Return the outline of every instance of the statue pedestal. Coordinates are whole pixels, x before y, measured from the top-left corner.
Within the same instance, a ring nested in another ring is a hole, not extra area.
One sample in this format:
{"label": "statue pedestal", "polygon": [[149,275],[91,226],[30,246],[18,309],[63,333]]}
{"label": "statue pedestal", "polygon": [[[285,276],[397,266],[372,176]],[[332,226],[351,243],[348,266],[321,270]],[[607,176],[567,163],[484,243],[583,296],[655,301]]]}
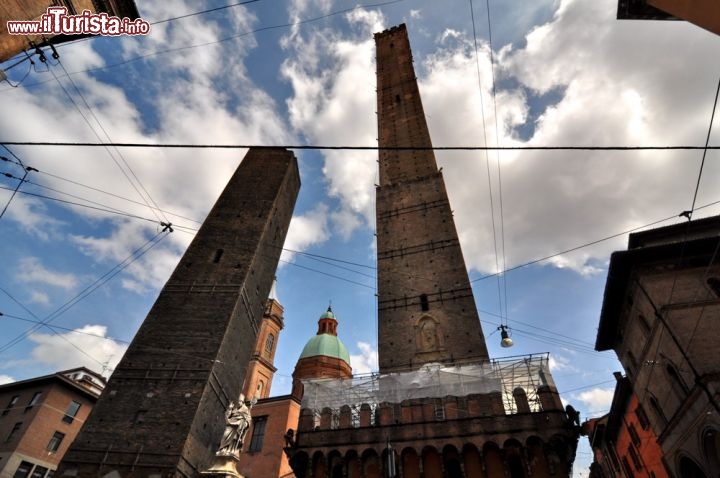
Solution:
{"label": "statue pedestal", "polygon": [[212,466],[208,470],[201,472],[201,477],[212,478],[245,478],[237,470],[238,461],[239,461],[237,457],[229,455],[221,455],[216,457]]}

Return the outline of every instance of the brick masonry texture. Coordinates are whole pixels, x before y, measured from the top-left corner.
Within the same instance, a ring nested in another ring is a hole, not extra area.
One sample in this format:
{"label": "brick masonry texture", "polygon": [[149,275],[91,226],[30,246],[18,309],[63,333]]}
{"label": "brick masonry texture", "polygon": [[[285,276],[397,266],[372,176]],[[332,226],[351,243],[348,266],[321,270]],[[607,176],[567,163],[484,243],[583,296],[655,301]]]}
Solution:
{"label": "brick masonry texture", "polygon": [[157,476],[194,476],[210,465],[224,428],[224,410],[231,400],[237,400],[256,342],[259,326],[293,210],[300,183],[296,159],[291,152],[280,149],[251,149],[238,168],[168,281],[114,373],[86,425],[64,459],[56,476],[75,469],[79,476],[101,476],[115,469],[124,477]]}
{"label": "brick masonry texture", "polygon": [[[379,318],[379,366],[382,373],[417,368],[428,362],[474,362],[488,360],[487,350],[444,183],[432,150],[415,151],[381,150],[379,164],[381,181],[376,193],[378,262]],[[413,67],[408,37],[404,25],[376,35],[377,53],[378,122],[379,146],[384,147],[427,147],[432,146]]]}

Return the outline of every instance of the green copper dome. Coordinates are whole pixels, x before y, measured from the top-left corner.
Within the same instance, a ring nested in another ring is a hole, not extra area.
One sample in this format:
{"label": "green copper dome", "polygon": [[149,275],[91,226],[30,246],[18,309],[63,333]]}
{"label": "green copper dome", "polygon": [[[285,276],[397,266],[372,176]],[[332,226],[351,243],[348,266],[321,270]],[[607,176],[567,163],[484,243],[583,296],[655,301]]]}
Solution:
{"label": "green copper dome", "polygon": [[329,334],[319,334],[310,339],[305,346],[300,356],[300,359],[316,356],[326,356],[338,358],[344,361],[349,365],[350,363],[350,357],[345,345],[337,338],[339,337]]}

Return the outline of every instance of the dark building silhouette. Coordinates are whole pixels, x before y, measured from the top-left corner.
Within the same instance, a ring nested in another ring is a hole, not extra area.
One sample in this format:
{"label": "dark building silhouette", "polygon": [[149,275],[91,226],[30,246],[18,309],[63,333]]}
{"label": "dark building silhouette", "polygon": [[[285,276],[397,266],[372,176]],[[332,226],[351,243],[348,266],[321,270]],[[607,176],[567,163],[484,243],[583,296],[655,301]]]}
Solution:
{"label": "dark building silhouette", "polygon": [[[651,432],[662,450],[662,461],[670,476],[695,478],[716,477],[720,471],[720,362],[717,357],[720,326],[720,215],[631,234],[629,238],[628,250],[615,252],[611,256],[595,348],[599,351],[614,350],[626,373],[628,386],[637,398],[637,406],[626,408],[626,414],[640,417],[642,429]],[[640,457],[651,462],[656,456]]]}
{"label": "dark building silhouette", "polygon": [[236,401],[242,389],[249,363],[253,357],[264,311],[300,184],[296,159],[291,152],[281,149],[250,149],[166,284],[111,378],[96,407],[58,469],[58,476],[105,476],[142,477],[196,476],[210,465],[224,428],[224,412],[230,401]]}
{"label": "dark building silhouette", "polygon": [[720,36],[720,4],[715,0],[618,0],[617,18],[623,20],[685,20]]}
{"label": "dark building silhouette", "polygon": [[431,150],[381,149],[388,147],[431,147],[430,139],[416,81],[406,28],[402,25],[376,35],[380,183],[377,189],[378,311],[379,375],[302,379],[302,409],[295,439],[286,449],[297,478],[378,478],[383,477],[424,478],[500,478],[570,476],[579,428],[563,409],[549,370],[547,355],[494,360],[489,358],[443,180]]}

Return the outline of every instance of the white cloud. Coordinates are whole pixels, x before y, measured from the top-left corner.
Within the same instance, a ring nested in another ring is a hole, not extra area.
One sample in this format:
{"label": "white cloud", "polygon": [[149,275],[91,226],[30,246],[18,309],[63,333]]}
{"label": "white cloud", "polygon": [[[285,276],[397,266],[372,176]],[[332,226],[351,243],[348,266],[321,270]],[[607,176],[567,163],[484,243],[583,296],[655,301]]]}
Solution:
{"label": "white cloud", "polygon": [[50,299],[49,298],[48,294],[45,293],[40,291],[32,291],[30,299],[31,304],[32,303],[45,304],[49,304]]}
{"label": "white cloud", "polygon": [[[558,2],[555,16],[528,34],[524,45],[507,46],[495,56],[496,95],[493,101],[489,45],[479,41],[480,84],[472,37],[458,29],[446,29],[438,38],[440,45],[431,55],[415,56],[415,67],[434,145],[483,145],[522,146],[528,143],[519,138],[519,128],[527,128],[530,143],[545,146],[585,145],[700,144],[706,131],[715,78],[706,59],[712,57],[714,46],[697,27],[665,23],[660,26],[645,22],[626,23],[616,21],[609,1],[591,3],[569,0]],[[505,246],[505,266],[511,267],[673,215],[688,207],[697,173],[698,155],[652,152],[504,152],[500,154],[479,152],[438,152],[468,268],[483,272],[497,272],[493,241]],[[293,96],[287,101],[292,127],[313,144],[374,144],[376,135],[372,31],[382,31],[384,18],[357,13],[347,17],[352,26],[361,29],[361,36],[324,29],[296,35],[288,45],[293,56],[283,63],[282,73],[292,84]],[[357,227],[373,225],[374,184],[377,176],[376,154],[325,152],[323,170],[331,197],[339,199],[339,210],[331,212],[333,231],[347,238]],[[547,260],[546,265],[571,269],[586,277],[600,273],[609,253],[625,246],[623,236]],[[708,185],[720,181],[720,170],[705,171],[700,203],[719,200]],[[684,51],[696,43],[700,53],[690,59]],[[537,96],[554,91],[553,103]],[[493,239],[493,220],[498,231]]]}
{"label": "white cloud", "polygon": [[373,349],[372,345],[368,343],[360,341],[356,345],[360,352],[359,354],[351,354],[350,357],[351,365],[354,375],[371,373],[378,370],[378,353],[376,349]]}
{"label": "white cloud", "polygon": [[[109,236],[103,237],[71,235],[70,240],[78,246],[82,252],[88,256],[93,257],[96,262],[108,264],[108,270],[120,264],[127,265],[126,272],[132,277],[123,279],[122,286],[128,290],[139,292],[143,292],[149,287],[160,287],[171,273],[180,257],[181,251],[172,244],[163,248],[159,247],[148,248],[156,240],[162,240],[166,238],[154,238],[154,234],[144,225],[136,222],[124,221],[117,224],[117,228]],[[150,251],[139,257],[141,251]]]}
{"label": "white cloud", "polygon": [[[55,83],[49,83],[41,94],[22,88],[3,93],[3,107],[17,114],[0,118],[0,129],[9,137],[32,141],[97,141],[95,133],[107,140],[95,117],[115,142],[283,144],[292,142],[288,126],[278,113],[275,101],[249,78],[244,60],[256,45],[254,35],[245,35],[222,42],[163,55],[153,55],[117,68],[116,82],[103,82],[91,73],[75,73],[71,76],[83,99],[60,70],[56,72],[71,97],[91,123],[94,134],[63,90]],[[71,241],[103,268],[109,261],[120,261],[157,231],[161,220],[196,229],[213,204],[245,153],[241,151],[220,151],[205,155],[189,150],[55,148],[51,156],[38,149],[18,147],[13,151],[30,165],[42,171],[29,176],[39,183],[97,202],[109,208],[156,221],[153,226],[138,219],[118,219],[116,215],[77,206],[59,205],[17,195],[6,216],[20,224],[24,232],[45,239],[68,240],[59,233],[68,208],[73,214]],[[219,41],[229,30],[236,33],[251,30],[256,19],[245,7],[234,7],[219,15],[200,15],[156,26],[150,36],[117,39],[126,60],[172,45]],[[178,230],[123,273],[124,287],[140,292],[163,283],[194,235]],[[93,49],[94,42],[82,42],[63,47],[62,60],[69,72],[104,66],[108,60]],[[144,6],[143,17],[162,19],[197,10],[192,2],[161,2]],[[163,209],[172,210],[176,215],[152,212],[141,196],[149,196]],[[91,186],[94,191],[54,176]],[[92,115],[85,106],[85,101],[92,106]],[[46,204],[54,204],[51,215]]]}
{"label": "white cloud", "polygon": [[[284,248],[294,251],[302,251],[313,245],[317,245],[325,241],[329,238],[328,225],[328,207],[324,204],[320,203],[312,210],[302,215],[293,216],[291,220],[287,236],[285,241]],[[294,257],[294,253],[287,251],[282,251],[281,260],[290,261]]]}
{"label": "white cloud", "polygon": [[573,366],[571,360],[563,356],[556,353],[550,356],[549,361],[549,365],[550,371],[554,373],[561,371],[577,371],[577,368]]}
{"label": "white cloud", "polygon": [[15,277],[21,282],[37,284],[43,284],[61,288],[67,290],[74,289],[78,283],[77,277],[71,273],[64,273],[52,271],[43,266],[39,258],[35,257],[20,258]]}
{"label": "white cloud", "polygon": [[64,225],[63,222],[51,216],[47,211],[47,207],[40,199],[24,196],[20,193],[16,194],[12,201],[8,204],[11,193],[8,191],[1,191],[4,193],[8,193],[2,201],[3,205],[7,204],[7,209],[4,217],[17,223],[22,231],[35,237],[43,241],[48,241],[52,238],[57,237],[60,227]]}
{"label": "white cloud", "polygon": [[11,383],[16,381],[14,378],[8,375],[0,375],[0,385]]}
{"label": "white cloud", "polygon": [[583,403],[588,411],[593,412],[602,412],[610,409],[610,408],[614,394],[614,388],[602,388],[596,387],[578,394],[574,395],[574,400],[575,399]]}
{"label": "white cloud", "polygon": [[[293,86],[293,95],[287,102],[291,125],[299,134],[306,137],[310,143],[333,145],[367,145],[376,143],[375,101],[375,82],[372,76],[374,53],[373,32],[382,30],[383,17],[376,11],[355,10],[346,16],[351,24],[361,31],[351,39],[345,38],[330,30],[323,30],[304,37],[298,34],[290,45],[294,55],[283,63],[281,73]],[[348,237],[358,225],[374,223],[374,186],[377,175],[376,154],[358,151],[328,151],[323,153],[324,159],[323,173],[328,183],[328,195],[340,199],[340,211],[335,211],[333,223],[343,237]]]}
{"label": "white cloud", "polygon": [[114,369],[126,350],[127,346],[107,338],[107,327],[100,325],[86,325],[71,332],[52,334],[32,333],[27,339],[36,344],[30,354],[33,360],[38,363],[51,365],[59,371],[82,366],[100,372],[103,368]]}

